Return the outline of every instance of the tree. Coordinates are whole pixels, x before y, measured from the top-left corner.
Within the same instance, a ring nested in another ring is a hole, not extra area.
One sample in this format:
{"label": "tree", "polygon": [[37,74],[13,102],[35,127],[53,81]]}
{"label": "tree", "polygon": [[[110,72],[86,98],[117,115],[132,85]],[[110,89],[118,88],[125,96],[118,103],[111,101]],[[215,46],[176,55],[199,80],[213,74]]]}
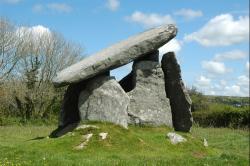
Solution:
{"label": "tree", "polygon": [[[13,35],[8,37],[5,33],[6,39],[2,43],[2,58],[4,63],[6,63],[5,68],[9,70],[1,70],[4,76],[11,74],[13,77],[7,79],[3,76],[4,88],[10,99],[7,102],[8,107],[15,113],[21,116],[25,119],[29,119],[32,117],[47,117],[54,105],[60,100],[62,93],[58,93],[58,90],[55,89],[52,84],[52,80],[55,76],[57,72],[81,59],[82,55],[82,48],[76,44],[66,41],[63,36],[55,32],[53,32],[43,27],[39,26],[31,28],[27,27],[16,27],[5,20],[4,25],[6,25],[3,32],[6,32]],[[12,51],[6,52],[6,48],[9,48],[10,46]],[[8,41],[8,47],[4,42]]]}
{"label": "tree", "polygon": [[22,40],[19,39],[17,34],[15,32],[15,27],[11,22],[4,18],[0,18],[0,81],[9,75],[14,68],[18,61],[18,56],[20,49],[20,45],[22,41]]}

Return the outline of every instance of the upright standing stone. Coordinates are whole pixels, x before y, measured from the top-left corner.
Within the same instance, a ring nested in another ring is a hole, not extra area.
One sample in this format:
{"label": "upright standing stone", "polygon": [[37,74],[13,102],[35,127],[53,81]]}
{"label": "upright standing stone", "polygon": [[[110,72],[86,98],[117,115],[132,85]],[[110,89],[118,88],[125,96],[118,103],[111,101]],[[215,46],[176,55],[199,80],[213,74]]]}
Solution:
{"label": "upright standing stone", "polygon": [[[78,102],[80,93],[85,89],[87,84],[88,80],[86,80],[79,83],[74,83],[69,85],[67,88],[66,92],[65,92],[61,107],[59,118],[59,124],[57,129],[53,131],[50,135],[50,137],[59,137],[67,133],[68,132],[70,132],[75,129],[78,125],[81,119],[80,117],[80,113],[78,107]],[[109,76],[110,74],[110,72],[108,70],[107,72],[99,74],[99,76]]]}
{"label": "upright standing stone", "polygon": [[103,121],[110,122],[123,126],[125,128],[127,128],[127,121],[128,119],[127,110],[129,103],[129,98],[117,81],[113,77],[107,76],[100,76],[94,78],[87,82],[86,87],[80,94],[79,99],[78,105],[80,113],[81,120]]}
{"label": "upright standing stone", "polygon": [[62,102],[61,109],[59,117],[59,125],[57,129],[53,131],[50,135],[50,137],[59,137],[75,129],[80,121],[80,117],[78,107],[78,101],[79,95],[81,91],[84,87],[84,82],[80,82],[82,83],[73,84],[69,85],[64,95],[63,101]]}
{"label": "upright standing stone", "polygon": [[131,37],[126,40],[122,41],[107,48],[93,55],[88,57],[77,63],[61,71],[57,75],[53,80],[54,86],[61,86],[82,81],[92,77],[98,74],[118,67],[126,64],[153,51],[157,49],[165,44],[170,40],[176,36],[177,32],[177,28],[173,25],[164,25],[159,27],[151,29],[147,31]]}
{"label": "upright standing stone", "polygon": [[[129,73],[129,74],[119,81],[120,86],[121,85],[125,92],[128,92],[134,89],[136,83],[137,82],[133,81],[133,78],[135,74],[133,70]],[[134,61],[134,63],[141,62],[139,61],[144,61],[159,62],[159,52],[158,50],[154,50],[154,51],[147,54],[142,57],[139,58]]]}
{"label": "upright standing stone", "polygon": [[191,111],[191,104],[192,102],[185,87],[181,77],[181,70],[179,65],[176,59],[174,52],[169,52],[163,56],[161,64],[162,64],[162,68],[164,73],[165,81],[165,88],[167,96],[170,100],[171,107],[173,119],[173,125],[176,131],[182,131],[189,132],[193,121]]}
{"label": "upright standing stone", "polygon": [[[133,124],[145,125],[145,124],[157,126],[160,125],[166,125],[172,127],[172,119],[171,110],[170,106],[169,101],[166,97],[164,83],[164,77],[163,72],[160,66],[159,62],[153,61],[146,61],[142,60],[140,61],[136,61],[133,65],[133,79],[132,81],[135,86],[134,89],[127,93],[130,98],[130,103],[128,109],[128,114],[130,118],[130,123]],[[153,53],[158,56],[158,51]]]}

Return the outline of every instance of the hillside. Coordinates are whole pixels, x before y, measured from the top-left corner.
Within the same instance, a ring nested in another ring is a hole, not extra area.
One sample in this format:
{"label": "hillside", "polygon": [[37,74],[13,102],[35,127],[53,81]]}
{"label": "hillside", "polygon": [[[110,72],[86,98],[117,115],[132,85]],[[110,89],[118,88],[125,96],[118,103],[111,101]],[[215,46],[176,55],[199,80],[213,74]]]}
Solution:
{"label": "hillside", "polygon": [[[173,129],[162,127],[153,128],[151,127],[134,127],[130,126],[128,131],[115,125],[100,123],[94,123],[99,129],[92,128],[80,130],[69,134],[61,138],[55,139],[45,138],[56,126],[0,126],[0,165],[64,165],[154,165],[248,165],[249,143],[249,135],[248,131],[240,130],[208,128],[200,128],[194,127],[191,133],[187,134],[183,133],[179,133],[187,139],[187,142],[176,145],[172,145],[165,135]],[[88,133],[94,134],[84,149],[76,150],[75,147],[81,143],[83,139],[82,136]],[[108,132],[108,136],[106,140],[101,140],[97,134],[101,132]],[[203,147],[203,138],[208,140],[209,147]]]}
{"label": "hillside", "polygon": [[244,97],[228,96],[211,96],[207,95],[206,97],[209,102],[214,103],[229,105],[238,107],[243,106],[248,106],[250,101],[249,102],[249,97]]}

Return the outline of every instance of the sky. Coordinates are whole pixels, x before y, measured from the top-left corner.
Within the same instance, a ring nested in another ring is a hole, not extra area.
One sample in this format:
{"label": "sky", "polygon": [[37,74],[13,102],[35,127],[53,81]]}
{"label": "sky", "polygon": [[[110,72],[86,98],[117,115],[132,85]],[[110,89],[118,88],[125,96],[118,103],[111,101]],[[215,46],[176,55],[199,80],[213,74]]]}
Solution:
{"label": "sky", "polygon": [[[84,55],[88,56],[113,44],[145,30],[165,24],[175,24],[178,28],[178,35],[168,43],[159,49],[161,55],[169,51],[174,51],[181,66],[182,73],[182,77],[187,87],[195,87],[200,91],[208,95],[239,96],[249,96],[249,0],[160,0],[142,0],[138,1],[132,0],[0,0],[0,16],[5,17],[21,27],[25,26],[41,33],[49,31],[56,31],[62,34],[66,39],[79,44],[84,48]],[[119,80],[131,71],[131,63],[110,72]]]}

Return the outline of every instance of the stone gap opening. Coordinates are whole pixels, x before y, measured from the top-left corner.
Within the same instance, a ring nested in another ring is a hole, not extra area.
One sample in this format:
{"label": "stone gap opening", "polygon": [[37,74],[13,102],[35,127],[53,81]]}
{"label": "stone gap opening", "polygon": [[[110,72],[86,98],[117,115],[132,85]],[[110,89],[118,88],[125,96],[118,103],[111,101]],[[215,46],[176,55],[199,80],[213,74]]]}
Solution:
{"label": "stone gap opening", "polygon": [[125,65],[111,71],[111,76],[115,76],[116,79],[119,83],[123,89],[126,93],[132,91],[135,87],[135,85],[133,85],[132,76],[133,76],[132,72],[132,68],[133,62],[130,63]]}

